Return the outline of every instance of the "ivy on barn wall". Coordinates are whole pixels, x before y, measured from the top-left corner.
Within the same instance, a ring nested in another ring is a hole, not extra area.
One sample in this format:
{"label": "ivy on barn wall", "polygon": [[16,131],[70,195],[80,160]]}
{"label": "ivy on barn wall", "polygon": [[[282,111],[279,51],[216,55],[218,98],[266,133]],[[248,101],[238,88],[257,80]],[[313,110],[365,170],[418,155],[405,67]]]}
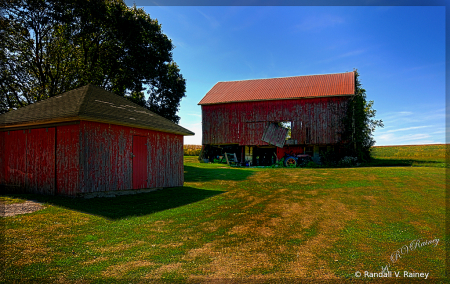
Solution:
{"label": "ivy on barn wall", "polygon": [[368,161],[371,157],[371,147],[375,144],[375,140],[373,138],[373,133],[377,127],[384,127],[383,120],[375,120],[376,110],[373,109],[374,101],[367,101],[366,96],[366,90],[362,88],[361,82],[359,80],[359,74],[357,70],[354,70],[355,76],[355,95],[349,100],[346,114],[343,120],[344,128],[342,135],[342,140],[345,145],[343,155],[357,157],[359,161]]}

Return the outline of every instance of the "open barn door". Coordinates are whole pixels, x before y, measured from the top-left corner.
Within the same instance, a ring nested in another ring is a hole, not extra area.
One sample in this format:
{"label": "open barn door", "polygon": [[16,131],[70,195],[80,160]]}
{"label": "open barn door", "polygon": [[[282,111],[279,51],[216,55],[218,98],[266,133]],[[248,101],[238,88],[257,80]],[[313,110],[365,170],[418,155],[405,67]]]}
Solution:
{"label": "open barn door", "polygon": [[289,129],[280,126],[276,123],[269,123],[267,127],[266,127],[263,135],[261,139],[263,141],[276,146],[282,149],[284,145],[288,134]]}

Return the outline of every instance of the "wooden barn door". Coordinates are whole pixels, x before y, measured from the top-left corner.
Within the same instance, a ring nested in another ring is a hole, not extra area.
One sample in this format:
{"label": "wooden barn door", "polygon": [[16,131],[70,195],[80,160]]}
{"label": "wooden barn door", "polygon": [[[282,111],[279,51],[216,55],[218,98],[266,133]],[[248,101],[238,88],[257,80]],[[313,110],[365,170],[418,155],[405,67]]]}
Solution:
{"label": "wooden barn door", "polygon": [[133,136],[133,160],[132,164],[133,170],[133,189],[138,189],[147,188],[148,175],[147,166],[148,153],[147,148],[147,137],[137,136]]}
{"label": "wooden barn door", "polygon": [[32,129],[9,131],[5,134],[6,140],[4,149],[6,157],[5,182],[11,185],[16,185],[25,188],[28,192],[46,194],[55,194],[55,128],[39,128],[37,129]]}

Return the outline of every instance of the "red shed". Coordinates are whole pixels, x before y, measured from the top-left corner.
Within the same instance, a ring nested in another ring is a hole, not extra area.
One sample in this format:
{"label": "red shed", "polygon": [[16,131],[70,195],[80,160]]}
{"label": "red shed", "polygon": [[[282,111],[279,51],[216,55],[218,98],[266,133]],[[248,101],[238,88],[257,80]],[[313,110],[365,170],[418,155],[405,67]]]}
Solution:
{"label": "red shed", "polygon": [[21,187],[30,192],[74,196],[90,194],[94,195],[100,192],[148,189],[182,186],[184,181],[183,158],[183,136],[195,134],[190,131],[124,98],[93,85],[88,85],[13,111],[0,115],[0,148],[5,150],[0,152],[0,184]]}
{"label": "red shed", "polygon": [[205,147],[205,152],[213,156],[225,151],[236,152],[239,161],[251,161],[255,164],[271,164],[278,158],[283,157],[285,152],[306,153],[312,155],[317,161],[320,152],[334,149],[341,142],[340,135],[343,126],[342,119],[345,115],[348,101],[355,92],[355,72],[349,72],[343,73],[279,78],[221,82],[217,83],[198,104],[202,106],[202,143]]}

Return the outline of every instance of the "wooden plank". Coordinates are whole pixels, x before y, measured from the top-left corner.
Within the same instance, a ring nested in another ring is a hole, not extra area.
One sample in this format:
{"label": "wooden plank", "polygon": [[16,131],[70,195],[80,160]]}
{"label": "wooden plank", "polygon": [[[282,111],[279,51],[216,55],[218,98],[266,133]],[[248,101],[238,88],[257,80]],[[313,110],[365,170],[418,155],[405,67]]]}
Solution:
{"label": "wooden plank", "polygon": [[225,151],[225,156],[227,163],[227,165],[231,165],[230,164],[227,153]]}

